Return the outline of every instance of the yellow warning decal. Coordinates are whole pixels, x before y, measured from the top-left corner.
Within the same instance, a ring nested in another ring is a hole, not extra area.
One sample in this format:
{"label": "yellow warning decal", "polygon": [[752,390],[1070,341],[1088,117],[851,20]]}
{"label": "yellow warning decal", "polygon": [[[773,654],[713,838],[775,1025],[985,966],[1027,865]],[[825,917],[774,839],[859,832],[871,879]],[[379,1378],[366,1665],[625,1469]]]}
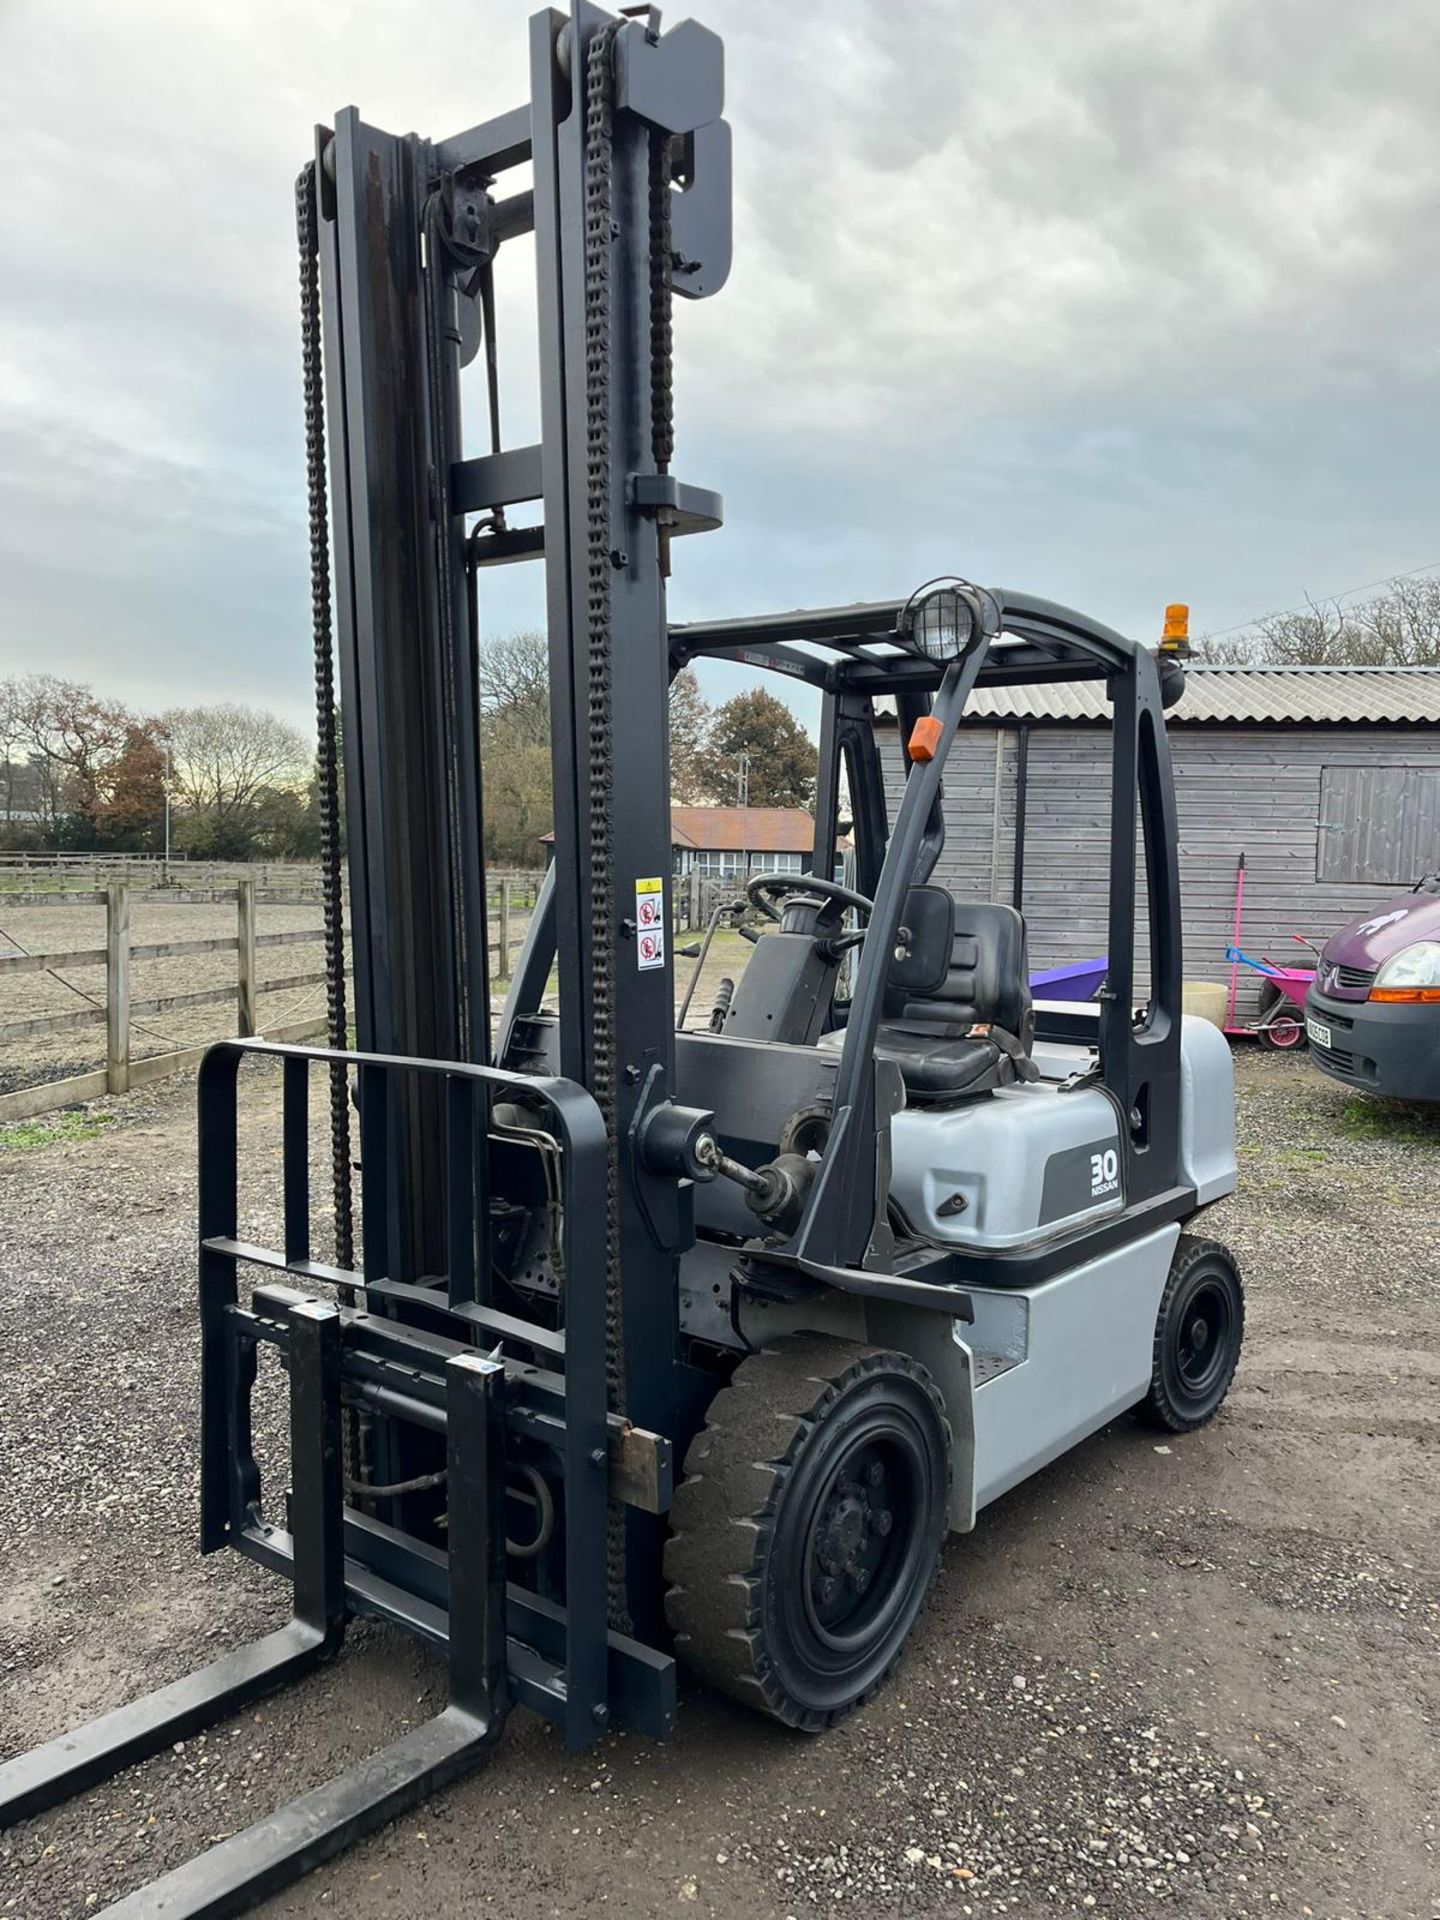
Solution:
{"label": "yellow warning decal", "polygon": [[638,969],[642,971],[663,968],[665,961],[665,921],[663,876],[636,879],[635,888],[635,914]]}

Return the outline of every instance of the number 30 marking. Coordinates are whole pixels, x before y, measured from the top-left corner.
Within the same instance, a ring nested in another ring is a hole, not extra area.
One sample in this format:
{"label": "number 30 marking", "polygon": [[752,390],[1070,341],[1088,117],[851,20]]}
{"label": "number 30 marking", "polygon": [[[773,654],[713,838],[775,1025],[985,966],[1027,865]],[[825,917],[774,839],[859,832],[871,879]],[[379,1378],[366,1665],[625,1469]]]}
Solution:
{"label": "number 30 marking", "polygon": [[1118,1155],[1116,1149],[1108,1149],[1101,1153],[1093,1154],[1090,1159],[1092,1193],[1115,1183],[1118,1177]]}

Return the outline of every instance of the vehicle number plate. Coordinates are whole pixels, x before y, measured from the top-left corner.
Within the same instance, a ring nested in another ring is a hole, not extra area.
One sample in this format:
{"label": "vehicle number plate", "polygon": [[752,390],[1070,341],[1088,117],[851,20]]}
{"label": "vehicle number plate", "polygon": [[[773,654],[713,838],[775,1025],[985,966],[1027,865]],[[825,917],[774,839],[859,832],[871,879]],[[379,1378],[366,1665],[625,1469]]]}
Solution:
{"label": "vehicle number plate", "polygon": [[1331,1027],[1307,1015],[1306,1026],[1308,1038],[1312,1044],[1328,1049],[1332,1046]]}

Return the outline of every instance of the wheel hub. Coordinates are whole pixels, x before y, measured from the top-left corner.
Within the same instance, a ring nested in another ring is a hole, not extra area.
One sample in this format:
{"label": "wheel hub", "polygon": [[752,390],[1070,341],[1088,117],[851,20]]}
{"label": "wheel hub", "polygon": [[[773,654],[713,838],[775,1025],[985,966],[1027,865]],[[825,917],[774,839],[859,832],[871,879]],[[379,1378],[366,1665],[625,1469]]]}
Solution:
{"label": "wheel hub", "polygon": [[811,1537],[810,1595],[822,1631],[839,1628],[852,1618],[859,1602],[871,1589],[887,1558],[887,1542],[894,1529],[896,1490],[882,1452],[868,1445],[839,1469],[820,1507]]}
{"label": "wheel hub", "polygon": [[869,1507],[864,1490],[847,1484],[836,1489],[826,1506],[817,1535],[816,1556],[822,1568],[829,1574],[848,1574],[857,1563],[857,1556],[865,1537]]}
{"label": "wheel hub", "polygon": [[1183,1387],[1192,1394],[1203,1393],[1222,1364],[1229,1327],[1229,1312],[1223,1293],[1213,1282],[1205,1282],[1199,1289],[1180,1320],[1176,1337],[1178,1370]]}

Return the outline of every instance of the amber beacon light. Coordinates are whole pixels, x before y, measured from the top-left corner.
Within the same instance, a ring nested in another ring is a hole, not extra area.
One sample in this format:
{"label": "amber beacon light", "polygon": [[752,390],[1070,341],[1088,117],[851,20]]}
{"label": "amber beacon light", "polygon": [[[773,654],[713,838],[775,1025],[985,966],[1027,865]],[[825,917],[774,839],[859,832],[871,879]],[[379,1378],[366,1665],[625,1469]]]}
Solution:
{"label": "amber beacon light", "polygon": [[1190,651],[1189,628],[1189,606],[1182,603],[1174,603],[1166,606],[1160,651],[1181,658],[1188,658]]}

